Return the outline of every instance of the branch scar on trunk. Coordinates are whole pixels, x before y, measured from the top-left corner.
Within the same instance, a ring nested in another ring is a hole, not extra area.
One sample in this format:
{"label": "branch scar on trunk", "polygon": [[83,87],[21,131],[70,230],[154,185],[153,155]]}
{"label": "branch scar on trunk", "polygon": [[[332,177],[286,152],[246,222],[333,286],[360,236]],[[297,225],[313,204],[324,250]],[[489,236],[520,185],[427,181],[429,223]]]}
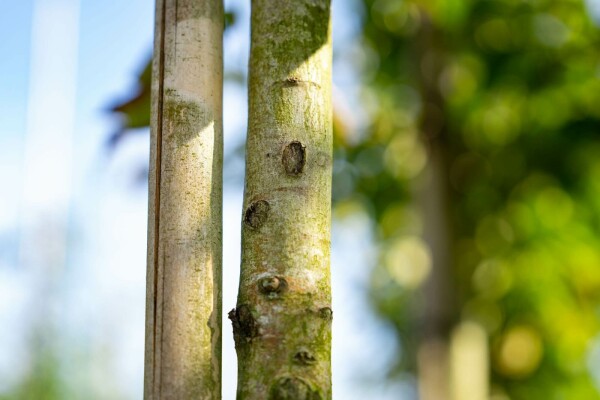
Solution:
{"label": "branch scar on trunk", "polygon": [[305,146],[303,146],[301,142],[297,141],[293,141],[284,148],[282,156],[282,163],[284,167],[286,174],[292,176],[299,176],[303,171],[305,165],[306,159],[306,153]]}

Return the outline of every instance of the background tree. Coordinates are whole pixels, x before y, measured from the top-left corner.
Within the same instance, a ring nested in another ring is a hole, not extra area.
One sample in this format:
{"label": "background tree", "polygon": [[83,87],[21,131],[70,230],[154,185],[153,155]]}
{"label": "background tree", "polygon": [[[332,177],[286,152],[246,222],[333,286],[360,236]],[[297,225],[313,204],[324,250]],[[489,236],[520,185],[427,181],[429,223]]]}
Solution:
{"label": "background tree", "polygon": [[[372,291],[375,308],[394,325],[403,344],[395,371],[416,370],[417,352],[432,325],[445,343],[456,321],[473,321],[486,331],[490,344],[492,392],[514,399],[553,398],[591,399],[599,397],[586,364],[589,343],[598,332],[597,310],[599,299],[597,179],[600,124],[598,30],[582,1],[511,2],[502,0],[461,2],[366,0],[364,26],[366,106],[372,122],[359,141],[343,148],[346,161],[333,181],[353,183],[353,192],[334,188],[335,201],[357,201],[375,219],[381,258],[373,273]],[[431,230],[431,208],[414,193],[422,190],[446,203],[440,207],[447,213],[449,255],[441,257],[427,232]],[[427,303],[443,300],[448,289],[455,304],[448,313],[429,313]],[[443,273],[446,288],[432,298],[430,289]],[[446,266],[438,268],[440,257]]]}
{"label": "background tree", "polygon": [[221,367],[222,195],[222,59],[223,7],[221,1],[157,0],[154,58],[152,72],[151,154],[150,158],[147,303],[145,379],[144,398],[149,399],[221,399]]}
{"label": "background tree", "polygon": [[238,399],[331,399],[331,337],[330,250],[332,130],[331,107],[331,57],[330,0],[309,0],[297,2],[283,2],[271,0],[253,0],[252,5],[250,66],[249,73],[249,122],[246,149],[246,173],[242,230],[242,263],[237,308],[230,313],[238,357]]}

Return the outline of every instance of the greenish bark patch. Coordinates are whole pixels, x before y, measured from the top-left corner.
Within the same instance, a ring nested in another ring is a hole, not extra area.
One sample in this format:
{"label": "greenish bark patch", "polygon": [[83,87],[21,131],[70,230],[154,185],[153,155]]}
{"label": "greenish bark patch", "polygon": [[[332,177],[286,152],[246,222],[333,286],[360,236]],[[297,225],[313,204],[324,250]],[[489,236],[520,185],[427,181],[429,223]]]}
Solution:
{"label": "greenish bark patch", "polygon": [[328,42],[330,11],[330,0],[312,0],[314,1],[291,2],[281,5],[278,10],[273,11],[282,13],[275,18],[270,18],[262,28],[265,32],[265,36],[271,39],[262,43],[263,45],[254,47],[252,56],[264,61],[275,60],[279,63],[285,63],[287,72],[290,72],[310,58],[315,52]]}
{"label": "greenish bark patch", "polygon": [[166,122],[172,126],[170,133],[170,138],[173,139],[178,146],[184,145],[194,138],[198,137],[200,133],[214,118],[211,112],[207,109],[194,102],[188,101],[183,99],[172,90],[165,91],[164,112]]}

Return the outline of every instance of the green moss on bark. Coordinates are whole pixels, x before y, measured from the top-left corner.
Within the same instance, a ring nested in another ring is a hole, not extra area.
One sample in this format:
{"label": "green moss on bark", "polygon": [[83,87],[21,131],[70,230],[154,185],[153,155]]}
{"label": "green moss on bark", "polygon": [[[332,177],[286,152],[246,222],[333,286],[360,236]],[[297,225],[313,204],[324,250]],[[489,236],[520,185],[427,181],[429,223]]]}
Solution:
{"label": "green moss on bark", "polygon": [[201,107],[198,103],[184,100],[171,90],[170,93],[165,93],[165,97],[163,109],[164,117],[167,122],[173,125],[169,131],[172,134],[167,138],[174,140],[179,146],[183,146],[191,140],[199,136],[202,128],[206,126],[206,121],[213,121],[214,117],[209,109]]}

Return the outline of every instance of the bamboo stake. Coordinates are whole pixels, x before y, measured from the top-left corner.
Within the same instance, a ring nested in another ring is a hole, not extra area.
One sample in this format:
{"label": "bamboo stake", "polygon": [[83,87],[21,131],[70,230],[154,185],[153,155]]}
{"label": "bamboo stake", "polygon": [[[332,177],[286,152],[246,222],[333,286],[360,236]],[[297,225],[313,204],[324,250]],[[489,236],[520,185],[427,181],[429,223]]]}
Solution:
{"label": "bamboo stake", "polygon": [[222,0],[156,0],[155,48],[153,60],[149,199],[146,348],[144,398],[148,400],[169,399],[220,399],[221,365],[222,200],[222,39],[224,24]]}

